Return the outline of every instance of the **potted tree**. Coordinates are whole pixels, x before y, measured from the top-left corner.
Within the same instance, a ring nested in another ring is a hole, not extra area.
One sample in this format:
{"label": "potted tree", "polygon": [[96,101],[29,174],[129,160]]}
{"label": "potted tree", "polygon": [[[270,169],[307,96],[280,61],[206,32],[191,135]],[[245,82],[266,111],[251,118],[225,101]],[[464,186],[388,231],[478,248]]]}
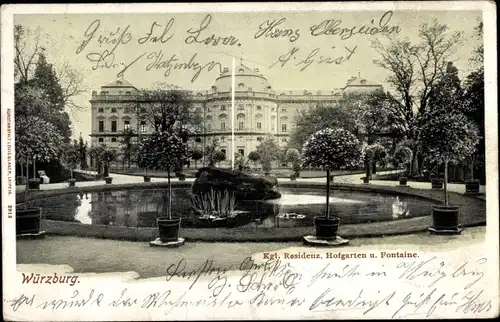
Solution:
{"label": "potted tree", "polygon": [[291,162],[292,164],[292,170],[293,172],[290,177],[291,180],[294,180],[300,176],[300,153],[297,149],[291,148],[286,151],[285,158],[286,162]]}
{"label": "potted tree", "polygon": [[419,136],[419,141],[424,155],[430,160],[440,165],[444,165],[444,205],[433,205],[432,210],[433,226],[429,229],[433,233],[459,233],[459,207],[449,204],[447,188],[448,174],[448,167],[449,163],[456,163],[467,158],[474,153],[475,147],[479,140],[478,130],[474,124],[468,120],[466,116],[459,112],[449,112],[435,111],[428,119],[422,127]]}
{"label": "potted tree", "polygon": [[[35,116],[20,115],[16,117],[15,124],[15,155],[17,160],[24,160],[26,167],[26,173],[29,174],[29,160],[40,160],[49,161],[58,158],[61,154],[60,144],[62,137],[53,124]],[[16,210],[16,235],[34,234],[35,235],[40,234],[41,208],[37,207],[28,207],[29,203],[29,187],[27,182],[24,193],[24,207]]]}
{"label": "potted tree", "polygon": [[177,168],[188,159],[187,144],[177,135],[166,132],[155,132],[147,139],[141,142],[139,149],[139,165],[153,169],[167,171],[168,185],[169,192],[168,197],[167,214],[160,215],[157,219],[157,224],[159,231],[159,239],[161,243],[168,243],[179,242],[179,232],[181,221],[181,217],[174,217],[172,213],[172,198],[171,171]]}
{"label": "potted tree", "polygon": [[195,164],[195,169],[197,169],[197,162],[203,158],[203,151],[198,148],[194,148],[191,152],[191,157],[193,160]]}
{"label": "potted tree", "polygon": [[256,151],[253,151],[249,153],[248,158],[253,164],[254,166],[255,167],[260,160],[261,159],[261,155]]}
{"label": "potted tree", "polygon": [[328,128],[314,133],[304,144],[302,151],[303,164],[307,166],[322,168],[326,171],[327,180],[326,185],[326,210],[324,216],[319,216],[314,218],[314,222],[316,230],[316,238],[322,240],[333,240],[337,239],[337,232],[340,221],[340,217],[331,215],[329,202],[330,192],[330,171],[334,169],[342,169],[351,168],[357,166],[361,158],[362,151],[360,142],[353,134],[346,130],[341,128]]}
{"label": "potted tree", "polygon": [[65,149],[64,158],[67,165],[70,169],[70,178],[68,181],[68,187],[75,187],[76,179],[74,179],[74,175],[73,170],[80,164],[81,160],[80,150],[77,144],[68,144],[67,148]]}
{"label": "potted tree", "polygon": [[109,176],[109,170],[110,162],[111,162],[116,159],[117,155],[117,153],[113,150],[108,148],[107,146],[103,145],[102,148],[103,148],[99,156],[99,157],[103,164],[104,168],[104,173],[103,173],[106,184],[111,184],[113,178]]}
{"label": "potted tree", "polygon": [[470,169],[470,178],[466,180],[465,181],[466,194],[471,195],[478,195],[480,190],[480,182],[478,179],[474,179],[474,165],[476,160],[473,154],[471,158]]}
{"label": "potted tree", "polygon": [[402,187],[407,185],[407,176],[410,170],[410,165],[411,161],[413,158],[413,154],[410,148],[406,146],[402,145],[399,145],[394,154],[394,159],[398,165],[399,166],[403,165],[403,171],[400,177],[399,178],[399,183]]}

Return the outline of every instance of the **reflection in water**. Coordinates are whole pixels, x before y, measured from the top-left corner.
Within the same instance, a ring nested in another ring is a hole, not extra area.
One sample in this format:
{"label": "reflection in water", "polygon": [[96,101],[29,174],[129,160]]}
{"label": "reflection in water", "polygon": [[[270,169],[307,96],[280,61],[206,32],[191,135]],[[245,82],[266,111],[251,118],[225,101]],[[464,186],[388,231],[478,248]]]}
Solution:
{"label": "reflection in water", "polygon": [[[68,195],[38,200],[38,206],[42,207],[44,218],[55,220],[72,221],[89,224],[135,227],[156,227],[156,217],[166,215],[168,204],[168,189],[151,189],[147,190],[128,190]],[[224,227],[268,228],[310,227],[314,225],[314,216],[325,216],[325,197],[322,192],[288,188],[281,190],[282,198],[268,201],[239,201],[236,207],[240,214],[234,218],[216,223]],[[331,198],[330,213],[341,218],[341,224],[362,223],[391,220],[430,215],[431,202],[404,196],[393,196],[374,193],[346,191],[334,191]],[[182,223],[184,227],[214,227],[212,223],[201,220],[191,207],[190,190],[183,188],[172,189],[172,217],[183,217]]]}

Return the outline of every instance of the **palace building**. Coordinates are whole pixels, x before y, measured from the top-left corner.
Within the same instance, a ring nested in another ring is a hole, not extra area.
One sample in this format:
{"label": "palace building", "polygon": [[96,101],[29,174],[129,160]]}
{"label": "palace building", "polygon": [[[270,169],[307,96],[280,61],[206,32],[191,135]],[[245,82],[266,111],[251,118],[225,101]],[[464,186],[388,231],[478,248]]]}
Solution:
{"label": "palace building", "polygon": [[[342,100],[344,93],[365,92],[382,89],[382,85],[372,83],[360,77],[351,77],[344,88],[318,91],[309,89],[299,90],[275,90],[269,83],[266,77],[260,73],[258,69],[252,69],[241,63],[235,69],[235,109],[232,113],[232,75],[229,67],[223,70],[210,89],[192,92],[193,107],[203,118],[203,127],[193,138],[193,144],[202,146],[216,138],[222,150],[230,161],[232,153],[232,118],[234,114],[234,152],[246,156],[257,147],[267,135],[274,135],[279,145],[285,147],[295,126],[295,116],[299,111],[318,104],[334,104]],[[106,144],[110,148],[120,151],[120,143],[123,130],[129,128],[134,130],[139,136],[151,134],[153,129],[151,125],[136,112],[142,98],[141,91],[125,79],[120,79],[101,87],[101,91],[92,91],[91,106],[92,124],[91,141],[92,145]]]}

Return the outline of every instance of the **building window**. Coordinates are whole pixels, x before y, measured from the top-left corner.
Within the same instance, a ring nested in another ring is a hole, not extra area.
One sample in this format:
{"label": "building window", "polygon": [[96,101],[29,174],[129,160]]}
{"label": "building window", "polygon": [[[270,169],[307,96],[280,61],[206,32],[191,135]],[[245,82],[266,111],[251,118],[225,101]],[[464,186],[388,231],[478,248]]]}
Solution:
{"label": "building window", "polygon": [[130,129],[130,122],[129,120],[125,120],[124,123],[124,128],[125,130]]}
{"label": "building window", "polygon": [[111,108],[111,112],[114,113],[118,112],[117,111],[117,109],[115,108]]}
{"label": "building window", "polygon": [[104,138],[100,137],[99,139],[98,137],[98,142],[104,142]]}
{"label": "building window", "polygon": [[141,109],[140,107],[140,112],[142,113],[146,113],[146,108],[142,107]]}
{"label": "building window", "polygon": [[264,139],[261,137],[257,137],[257,141],[260,142]]}
{"label": "building window", "polygon": [[282,138],[281,142],[282,141],[283,142],[287,142],[287,138]]}
{"label": "building window", "polygon": [[243,156],[246,155],[244,153],[244,149],[238,149],[238,153]]}
{"label": "building window", "polygon": [[222,151],[225,157],[226,155],[226,149],[221,149],[221,153]]}
{"label": "building window", "polygon": [[271,131],[275,131],[275,124],[273,123],[271,123]]}
{"label": "building window", "polygon": [[225,105],[221,105],[220,110],[222,111],[226,111],[226,106]]}
{"label": "building window", "polygon": [[281,111],[282,112],[286,112],[286,108],[282,108]]}
{"label": "building window", "polygon": [[195,111],[197,113],[201,113],[202,111],[200,107],[197,107]]}
{"label": "building window", "polygon": [[238,86],[239,88],[243,88],[244,87],[244,83],[239,83]]}
{"label": "building window", "polygon": [[102,121],[99,121],[98,126],[98,131],[100,132],[104,132],[104,121],[100,120]]}
{"label": "building window", "polygon": [[221,142],[225,142],[226,140],[226,138],[225,137],[221,137]]}
{"label": "building window", "polygon": [[261,110],[262,108],[259,104],[257,107],[257,110]]}
{"label": "building window", "polygon": [[238,104],[238,110],[244,110],[244,108],[243,104]]}
{"label": "building window", "polygon": [[104,111],[104,108],[98,108],[98,112],[101,113],[105,112]]}
{"label": "building window", "polygon": [[282,132],[286,132],[287,130],[287,125],[288,124],[285,123],[281,124],[281,130]]}
{"label": "building window", "polygon": [[275,110],[274,106],[272,109],[271,107],[271,112],[274,112]]}
{"label": "building window", "polygon": [[117,139],[113,137],[112,139],[111,137],[111,142],[117,142]]}
{"label": "building window", "polygon": [[211,129],[211,125],[209,122],[207,125],[207,130],[210,131]]}
{"label": "building window", "polygon": [[124,113],[126,114],[130,113],[130,108],[124,108]]}
{"label": "building window", "polygon": [[145,121],[141,121],[140,126],[140,131],[142,132],[146,132],[146,123]]}
{"label": "building window", "polygon": [[132,92],[128,91],[127,90],[126,95],[131,95],[131,93]]}
{"label": "building window", "polygon": [[221,130],[225,130],[226,129],[225,122],[221,122]]}
{"label": "building window", "polygon": [[261,130],[262,128],[262,123],[261,122],[257,122],[256,125],[258,130]]}
{"label": "building window", "polygon": [[111,120],[111,132],[117,132],[117,121],[113,120],[112,122]]}
{"label": "building window", "polygon": [[243,130],[244,128],[244,122],[238,122],[238,128],[239,130]]}
{"label": "building window", "polygon": [[211,108],[207,108],[207,112],[211,112]]}

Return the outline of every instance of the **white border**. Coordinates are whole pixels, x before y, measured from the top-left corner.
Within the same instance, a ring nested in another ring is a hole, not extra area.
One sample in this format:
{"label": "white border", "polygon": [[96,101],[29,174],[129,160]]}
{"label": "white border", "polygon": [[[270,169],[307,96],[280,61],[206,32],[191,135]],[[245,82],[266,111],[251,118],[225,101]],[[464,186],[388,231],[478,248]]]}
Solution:
{"label": "white border", "polygon": [[[14,219],[7,219],[7,205],[15,206],[15,171],[8,181],[7,168],[7,150],[5,142],[7,135],[7,112],[10,108],[13,117],[13,86],[14,82],[13,63],[13,14],[23,14],[58,13],[62,14],[79,13],[115,13],[119,14],[130,13],[187,12],[203,12],[208,11],[231,12],[272,11],[322,11],[326,10],[349,11],[376,10],[444,10],[448,11],[461,10],[482,10],[484,27],[485,91],[486,162],[487,180],[487,214],[486,241],[493,258],[498,258],[499,250],[498,167],[497,79],[496,16],[495,3],[484,1],[424,1],[420,2],[361,2],[313,3],[216,3],[138,4],[68,4],[64,5],[28,4],[2,5],[1,10],[1,73],[2,95],[1,99],[2,139],[1,151],[2,167],[2,233],[3,289],[12,287],[11,283],[16,264],[16,257]],[[491,263],[492,276],[499,276],[499,264]],[[14,116],[11,120],[12,137],[11,152],[14,156]],[[8,195],[7,188],[9,184],[13,186],[12,195]],[[500,289],[497,281],[497,294],[500,294]]]}

